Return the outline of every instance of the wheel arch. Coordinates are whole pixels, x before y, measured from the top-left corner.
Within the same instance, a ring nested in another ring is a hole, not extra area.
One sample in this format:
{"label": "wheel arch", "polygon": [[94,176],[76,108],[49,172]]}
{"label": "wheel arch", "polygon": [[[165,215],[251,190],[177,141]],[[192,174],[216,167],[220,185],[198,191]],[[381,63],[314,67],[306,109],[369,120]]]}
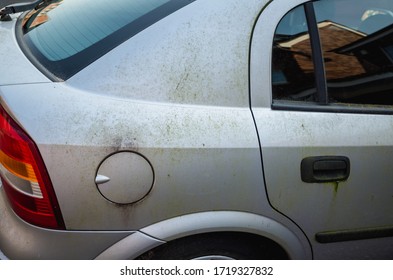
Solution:
{"label": "wheel arch", "polygon": [[[180,216],[153,224],[139,230],[138,234],[133,234],[125,238],[112,246],[102,253],[98,258],[100,259],[117,258],[132,259],[137,257],[148,251],[165,243],[182,238],[200,234],[224,232],[241,232],[260,236],[272,241],[279,245],[287,254],[290,259],[312,259],[311,248],[304,242],[292,231],[282,224],[270,218],[252,213],[228,211],[214,211],[197,213]],[[137,246],[134,244],[142,244]],[[134,249],[138,246],[138,250]]]}

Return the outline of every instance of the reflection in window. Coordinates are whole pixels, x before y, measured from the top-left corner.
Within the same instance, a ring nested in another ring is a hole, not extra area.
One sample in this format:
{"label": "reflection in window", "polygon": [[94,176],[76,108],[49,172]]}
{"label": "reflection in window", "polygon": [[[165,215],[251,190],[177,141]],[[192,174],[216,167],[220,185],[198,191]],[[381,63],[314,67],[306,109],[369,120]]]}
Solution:
{"label": "reflection in window", "polygon": [[388,45],[390,46],[386,46],[384,49],[387,55],[391,60],[393,63],[393,45]]}
{"label": "reflection in window", "polygon": [[157,8],[169,2],[169,0],[154,0],[149,1],[135,0],[118,0],[112,5],[108,5],[108,1],[86,0],[82,1],[76,0],[56,0],[41,9],[33,10],[24,17],[23,22],[23,26],[25,37],[29,39],[33,45],[44,57],[50,61],[60,61],[71,57],[100,42],[120,29],[147,14]]}
{"label": "reflection in window", "polygon": [[359,1],[355,0],[322,0],[314,3],[323,51],[327,83],[330,102],[379,105],[393,105],[393,48],[393,14],[389,8],[393,8],[392,1],[374,0]]}
{"label": "reflection in window", "polygon": [[282,19],[276,30],[273,48],[272,76],[273,90],[273,99],[308,101],[314,101],[315,90],[315,81],[311,47],[304,9],[301,5],[289,13]]}
{"label": "reflection in window", "polygon": [[[321,0],[313,2],[322,49],[327,88],[330,103],[340,103],[376,105],[393,105],[393,0]],[[287,13],[278,25],[274,39],[272,69],[273,93],[273,100],[314,101],[315,89],[314,65],[312,59],[311,45],[303,5]]]}

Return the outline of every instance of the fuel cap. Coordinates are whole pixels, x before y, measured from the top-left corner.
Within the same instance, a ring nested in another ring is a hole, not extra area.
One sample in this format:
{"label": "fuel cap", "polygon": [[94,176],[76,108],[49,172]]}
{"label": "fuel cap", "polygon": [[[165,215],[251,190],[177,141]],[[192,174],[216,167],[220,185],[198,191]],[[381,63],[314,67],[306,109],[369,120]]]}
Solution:
{"label": "fuel cap", "polygon": [[113,203],[122,204],[132,204],[144,198],[152,189],[154,181],[154,172],[152,167],[148,160],[140,154],[133,152],[124,151],[113,154],[106,158],[100,165],[97,172],[95,180],[98,189],[102,196]]}

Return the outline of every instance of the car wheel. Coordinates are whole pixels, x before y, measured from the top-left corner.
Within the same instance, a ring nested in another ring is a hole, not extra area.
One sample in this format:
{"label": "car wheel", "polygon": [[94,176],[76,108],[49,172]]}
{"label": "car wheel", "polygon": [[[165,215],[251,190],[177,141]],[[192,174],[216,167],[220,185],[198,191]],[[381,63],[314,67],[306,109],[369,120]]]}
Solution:
{"label": "car wheel", "polygon": [[242,233],[211,233],[209,234],[201,234],[183,238],[173,241],[167,243],[151,250],[142,255],[137,259],[157,259],[155,260],[175,259],[179,260],[184,259],[209,260],[232,260],[236,259],[240,260],[255,259],[289,259],[284,250],[272,241],[262,237],[254,235],[250,235]]}

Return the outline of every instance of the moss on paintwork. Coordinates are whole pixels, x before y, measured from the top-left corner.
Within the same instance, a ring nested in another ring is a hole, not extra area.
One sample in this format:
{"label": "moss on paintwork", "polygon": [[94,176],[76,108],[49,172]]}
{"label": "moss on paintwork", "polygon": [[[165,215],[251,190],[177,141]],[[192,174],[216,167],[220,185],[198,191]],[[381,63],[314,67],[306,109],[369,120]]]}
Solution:
{"label": "moss on paintwork", "polygon": [[339,186],[339,182],[333,182],[332,185],[334,186],[334,190],[335,194],[337,194]]}
{"label": "moss on paintwork", "polygon": [[334,192],[334,199],[338,193],[339,187],[341,187],[342,183],[341,185],[342,182],[336,181],[338,182],[328,182],[324,184],[326,185],[333,188]]}

